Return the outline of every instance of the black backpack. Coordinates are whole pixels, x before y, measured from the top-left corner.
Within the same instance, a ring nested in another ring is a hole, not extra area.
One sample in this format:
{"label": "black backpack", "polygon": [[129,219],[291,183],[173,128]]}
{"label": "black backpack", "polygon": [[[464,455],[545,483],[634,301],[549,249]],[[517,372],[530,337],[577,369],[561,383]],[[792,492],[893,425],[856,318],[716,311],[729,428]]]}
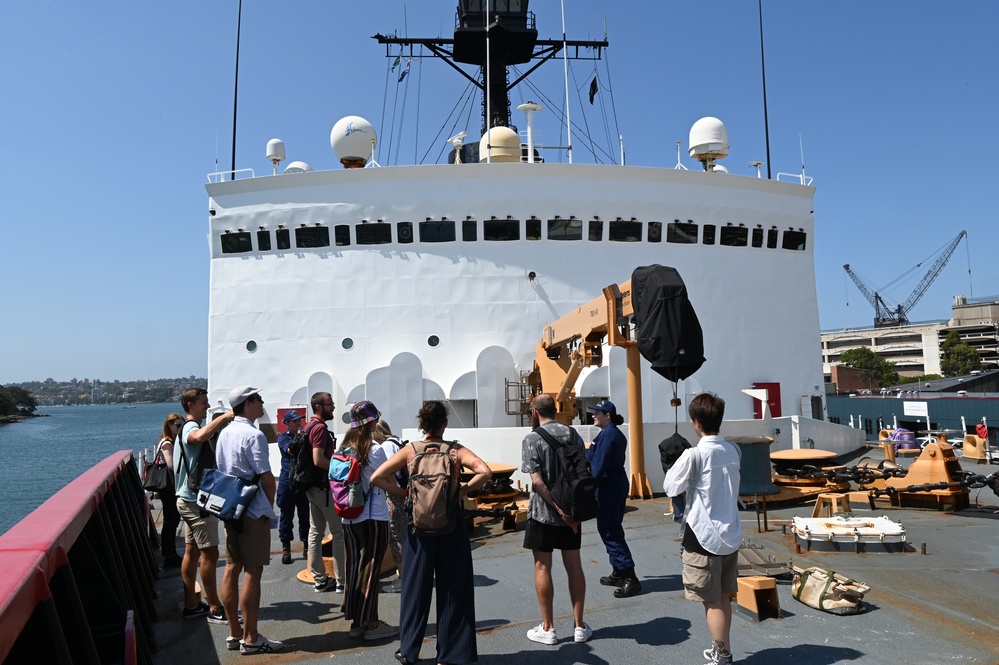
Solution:
{"label": "black backpack", "polygon": [[321,423],[317,420],[311,420],[305,428],[296,434],[288,447],[288,454],[290,459],[289,470],[289,483],[293,491],[300,492],[313,487],[320,488],[329,488],[327,474],[315,466],[313,458],[313,449],[309,440],[309,433],[312,427]]}
{"label": "black backpack", "polygon": [[597,480],[592,476],[589,462],[578,446],[572,445],[572,439],[566,444],[559,442],[540,425],[534,431],[553,449],[555,465],[552,478],[544,479],[555,502],[562,511],[573,519],[582,522],[596,517],[598,508],[596,498]]}

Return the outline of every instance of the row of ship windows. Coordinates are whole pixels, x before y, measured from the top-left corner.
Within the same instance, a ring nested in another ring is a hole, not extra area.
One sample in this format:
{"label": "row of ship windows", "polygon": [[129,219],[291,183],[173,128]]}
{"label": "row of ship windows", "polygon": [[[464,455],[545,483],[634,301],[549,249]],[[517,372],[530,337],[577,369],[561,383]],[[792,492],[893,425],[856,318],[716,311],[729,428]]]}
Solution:
{"label": "row of ship windows", "polygon": [[[741,223],[722,226],[678,221],[665,223],[665,243],[715,245],[804,251],[806,247],[806,233],[801,229],[778,230],[776,226],[766,229],[761,225],[750,228]],[[460,222],[444,219],[415,223],[421,243],[457,242],[459,230],[463,242],[478,241],[480,232],[479,221],[470,218]],[[483,220],[481,230],[482,239],[486,241],[518,241],[522,238],[531,241],[542,240],[543,220],[533,217],[523,222],[512,218]],[[353,243],[357,245],[392,244],[392,224],[379,221],[355,225],[343,224],[333,226],[333,246],[344,247],[352,245],[351,227],[354,231]],[[562,219],[548,219],[546,239],[552,241],[582,241],[603,241],[605,221],[597,219],[585,222],[576,218]],[[663,221],[618,220],[607,222],[608,229],[607,240],[614,242],[640,242],[659,243],[664,240]],[[303,225],[294,230],[295,248],[321,248],[331,246],[330,227],[318,223],[313,226]],[[224,254],[252,252],[252,233],[243,229],[225,231],[221,237],[221,249]],[[415,242],[413,222],[396,222],[395,243],[408,244]],[[273,232],[277,250],[287,250],[292,248],[291,230],[282,226]],[[272,250],[272,231],[262,227],[255,232],[258,251]]]}

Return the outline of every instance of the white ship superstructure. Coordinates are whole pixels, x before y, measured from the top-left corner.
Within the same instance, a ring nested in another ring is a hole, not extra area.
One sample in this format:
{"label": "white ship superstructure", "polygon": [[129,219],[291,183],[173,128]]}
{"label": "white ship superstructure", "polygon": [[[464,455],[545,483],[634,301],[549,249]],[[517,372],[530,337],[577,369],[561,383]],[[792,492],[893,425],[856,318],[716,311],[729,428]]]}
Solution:
{"label": "white ship superstructure", "polygon": [[[674,386],[647,369],[642,374],[645,423],[686,422],[685,405],[691,395],[709,389],[727,400],[726,420],[754,419],[754,402],[741,390],[767,384],[772,415],[796,419],[785,433],[786,448],[808,438],[798,419],[818,418],[807,427],[823,427],[823,388],[813,256],[813,189],[809,184],[731,175],[720,169],[699,171],[609,165],[532,163],[519,157],[533,152],[517,146],[504,157],[485,163],[354,168],[316,172],[302,166],[280,175],[225,180],[209,184],[211,266],[208,380],[213,403],[221,402],[232,386],[248,383],[262,387],[269,407],[261,426],[277,426],[277,409],[306,407],[313,392],[330,391],[341,417],[355,400],[372,399],[395,430],[412,427],[423,400],[443,399],[452,407],[451,430],[463,428],[463,441],[480,441],[494,457],[519,465],[519,437],[500,431],[525,425],[506,385],[519,383],[531,369],[543,326],[596,297],[604,287],[628,280],[637,266],[658,264],[675,267],[683,278],[704,332],[705,365],[676,389],[684,405],[677,413],[668,405]],[[624,353],[620,348],[606,348],[604,366],[585,371],[575,386],[583,405],[610,397],[628,421]],[[837,433],[831,446],[850,447],[853,438]],[[775,433],[757,422],[739,432]]]}

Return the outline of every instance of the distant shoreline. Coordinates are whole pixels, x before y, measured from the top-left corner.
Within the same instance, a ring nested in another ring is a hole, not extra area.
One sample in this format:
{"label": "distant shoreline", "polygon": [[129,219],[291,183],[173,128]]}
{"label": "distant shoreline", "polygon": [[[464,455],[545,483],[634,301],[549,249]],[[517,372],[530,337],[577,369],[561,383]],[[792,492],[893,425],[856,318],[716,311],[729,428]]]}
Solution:
{"label": "distant shoreline", "polygon": [[27,419],[37,417],[48,417],[48,414],[42,414],[35,413],[24,415],[21,414],[4,416],[0,416],[0,425],[12,424]]}

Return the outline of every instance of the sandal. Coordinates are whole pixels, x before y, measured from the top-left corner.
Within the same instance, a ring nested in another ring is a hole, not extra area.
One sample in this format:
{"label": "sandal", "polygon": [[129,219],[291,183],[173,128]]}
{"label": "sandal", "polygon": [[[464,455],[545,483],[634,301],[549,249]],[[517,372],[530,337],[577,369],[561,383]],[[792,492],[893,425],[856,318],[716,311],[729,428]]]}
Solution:
{"label": "sandal", "polygon": [[396,651],[394,656],[397,661],[403,665],[417,665],[416,661],[411,661],[402,655],[400,651]]}

